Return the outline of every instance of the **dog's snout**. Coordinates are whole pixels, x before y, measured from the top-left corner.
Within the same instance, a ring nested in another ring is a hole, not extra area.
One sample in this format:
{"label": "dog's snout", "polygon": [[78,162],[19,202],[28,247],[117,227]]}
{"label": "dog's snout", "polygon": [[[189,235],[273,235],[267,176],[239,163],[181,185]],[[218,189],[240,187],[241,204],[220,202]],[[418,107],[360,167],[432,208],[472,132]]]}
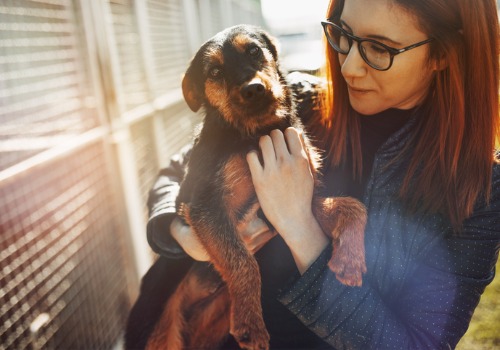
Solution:
{"label": "dog's snout", "polygon": [[240,91],[242,96],[245,100],[255,100],[265,95],[266,88],[262,81],[258,80],[252,80],[252,81],[246,84],[242,87]]}

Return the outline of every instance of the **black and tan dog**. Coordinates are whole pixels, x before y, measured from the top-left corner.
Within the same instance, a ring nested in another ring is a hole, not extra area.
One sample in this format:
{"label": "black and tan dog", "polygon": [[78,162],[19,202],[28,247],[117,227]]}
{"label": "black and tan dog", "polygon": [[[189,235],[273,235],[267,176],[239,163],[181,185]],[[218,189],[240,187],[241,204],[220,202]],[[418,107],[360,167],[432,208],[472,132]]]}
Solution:
{"label": "black and tan dog", "polygon": [[[204,107],[205,115],[203,125],[193,148],[177,202],[179,215],[190,225],[208,253],[216,273],[208,264],[195,264],[168,302],[161,318],[148,342],[148,349],[217,349],[230,333],[243,349],[268,349],[269,337],[263,320],[260,299],[261,284],[258,265],[237,233],[238,227],[251,218],[258,204],[245,156],[252,149],[257,149],[259,138],[274,129],[284,130],[289,127],[303,128],[294,110],[293,96],[278,65],[278,54],[272,39],[262,30],[253,26],[239,25],[220,32],[202,46],[193,59],[183,79],[182,86],[186,102],[194,112]],[[362,274],[366,271],[364,256],[364,231],[366,212],[362,204],[352,198],[320,198],[315,196],[313,207],[314,213],[325,233],[333,238],[333,253],[329,266],[343,284],[355,286],[361,285]],[[313,147],[309,147],[309,158],[313,171],[319,167],[318,158]]]}

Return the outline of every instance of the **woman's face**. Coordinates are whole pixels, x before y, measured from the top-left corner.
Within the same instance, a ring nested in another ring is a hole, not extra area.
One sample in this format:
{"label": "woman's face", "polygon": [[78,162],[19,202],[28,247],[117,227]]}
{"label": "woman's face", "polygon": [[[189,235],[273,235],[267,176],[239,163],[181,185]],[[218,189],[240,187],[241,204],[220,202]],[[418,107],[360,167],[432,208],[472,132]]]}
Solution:
{"label": "woman's face", "polygon": [[[342,75],[347,83],[350,103],[357,112],[366,115],[370,115],[380,112],[389,108],[410,109],[421,103],[428,90],[436,66],[428,60],[429,45],[421,46],[395,56],[391,68],[386,71],[379,71],[372,68],[364,61],[359,52],[357,43],[354,41],[348,55],[339,54]],[[349,32],[358,37],[375,39],[387,45],[398,49],[428,39],[428,35],[418,29],[416,19],[401,7],[395,4],[390,0],[345,0],[343,11],[340,18],[342,27]]]}

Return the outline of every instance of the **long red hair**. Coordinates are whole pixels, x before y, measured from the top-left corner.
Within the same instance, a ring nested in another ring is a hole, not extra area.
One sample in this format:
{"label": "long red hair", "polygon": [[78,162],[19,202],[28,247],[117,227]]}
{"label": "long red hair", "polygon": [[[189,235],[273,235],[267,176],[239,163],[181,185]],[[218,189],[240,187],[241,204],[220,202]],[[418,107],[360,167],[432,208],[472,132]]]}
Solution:
{"label": "long red hair", "polygon": [[[400,191],[400,196],[412,208],[446,215],[455,229],[459,230],[463,220],[470,216],[477,200],[481,197],[488,201],[490,196],[495,143],[499,136],[499,106],[498,101],[499,81],[498,40],[499,30],[496,4],[495,0],[468,1],[458,0],[392,0],[398,5],[415,15],[422,30],[435,40],[431,41],[429,59],[445,63],[445,69],[436,72],[427,97],[420,109],[421,113],[417,123],[411,150],[410,163]],[[353,175],[361,174],[362,159],[359,132],[359,117],[350,105],[345,81],[342,77],[337,53],[326,44],[326,62],[325,72],[329,82],[329,89],[324,101],[323,112],[323,128],[329,147],[328,153],[331,164],[338,165],[342,163],[349,147],[353,157]],[[328,9],[327,18],[340,18],[345,0],[331,0]]]}

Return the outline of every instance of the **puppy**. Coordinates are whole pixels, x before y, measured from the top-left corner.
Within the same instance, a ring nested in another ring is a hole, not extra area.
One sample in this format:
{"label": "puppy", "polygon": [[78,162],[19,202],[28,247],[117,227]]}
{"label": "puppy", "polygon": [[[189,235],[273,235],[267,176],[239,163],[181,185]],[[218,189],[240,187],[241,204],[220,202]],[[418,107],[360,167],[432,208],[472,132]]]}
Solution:
{"label": "puppy", "polygon": [[[194,57],[182,81],[183,94],[188,105],[194,111],[204,108],[205,115],[202,128],[195,142],[177,200],[178,215],[191,227],[209,254],[211,264],[196,263],[171,297],[148,343],[148,348],[189,349],[217,349],[230,333],[243,349],[269,349],[269,336],[263,321],[260,299],[261,284],[258,265],[237,233],[238,227],[252,219],[259,206],[245,157],[249,151],[258,148],[259,138],[275,129],[304,128],[294,109],[294,97],[278,65],[278,53],[272,38],[262,30],[254,26],[240,25],[225,29],[203,44]],[[366,271],[364,252],[364,232],[366,212],[362,204],[351,198],[322,198],[314,196],[313,211],[322,228],[333,239],[333,253],[329,265],[339,281],[349,286],[359,286]],[[320,166],[318,154],[305,136],[311,167],[317,178],[316,170]]]}

